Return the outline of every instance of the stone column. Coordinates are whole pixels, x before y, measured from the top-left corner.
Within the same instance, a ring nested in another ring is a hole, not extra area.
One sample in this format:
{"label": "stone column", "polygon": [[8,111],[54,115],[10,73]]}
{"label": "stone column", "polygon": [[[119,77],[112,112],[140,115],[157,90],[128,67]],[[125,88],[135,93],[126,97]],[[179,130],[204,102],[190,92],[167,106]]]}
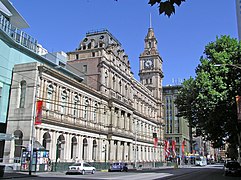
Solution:
{"label": "stone column", "polygon": [[121,146],[121,142],[119,141],[117,141],[116,150],[116,159],[114,160],[121,161],[122,155]]}
{"label": "stone column", "polygon": [[128,152],[129,156],[129,160],[132,162],[134,162],[134,153],[133,149],[134,147],[133,143],[130,143],[129,149]]}
{"label": "stone column", "polygon": [[88,154],[87,160],[89,161],[93,161],[93,157],[92,159],[93,155],[93,138],[91,137],[89,138],[88,139],[88,150],[87,154]]}
{"label": "stone column", "polygon": [[[55,140],[54,133],[53,131],[49,131],[50,136],[51,140],[50,138],[49,149],[49,156],[52,162],[53,162],[55,158],[54,149],[54,144]],[[55,150],[56,152],[56,149]]]}
{"label": "stone column", "polygon": [[111,161],[114,161],[115,160],[114,155],[115,157],[115,150],[116,152],[114,144],[114,140],[110,140],[109,153],[109,158],[107,158]]}
{"label": "stone column", "polygon": [[124,161],[128,161],[130,155],[129,154],[129,145],[128,147],[127,142],[124,142]]}
{"label": "stone column", "polygon": [[70,142],[71,144],[70,135],[71,134],[63,134],[65,138],[65,142],[64,146],[63,157],[62,155],[63,159],[61,159],[65,161],[70,159],[71,146]]}
{"label": "stone column", "polygon": [[104,152],[105,154],[104,150],[105,152],[104,146],[105,148],[104,143],[102,139],[97,139],[97,155],[96,160],[100,162],[103,162],[104,160]]}
{"label": "stone column", "polygon": [[82,159],[83,145],[83,137],[81,136],[77,136],[77,143],[78,141],[77,146],[77,152],[76,156],[79,157],[76,159],[80,160],[84,160]]}

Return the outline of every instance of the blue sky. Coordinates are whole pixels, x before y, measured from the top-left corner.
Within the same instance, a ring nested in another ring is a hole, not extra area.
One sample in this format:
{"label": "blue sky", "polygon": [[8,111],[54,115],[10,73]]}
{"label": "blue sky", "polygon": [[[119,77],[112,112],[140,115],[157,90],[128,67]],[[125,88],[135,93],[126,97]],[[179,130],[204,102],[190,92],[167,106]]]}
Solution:
{"label": "blue sky", "polygon": [[176,14],[169,18],[163,15],[159,15],[157,6],[152,7],[148,4],[148,0],[119,0],[117,1],[111,0],[43,0],[39,1],[19,0],[11,0],[12,3],[29,24],[31,28],[23,30],[38,40],[39,43],[50,52],[62,51],[67,52],[75,49],[88,31],[104,28],[108,29],[120,42],[122,46],[129,58],[132,70],[136,79],[139,79],[138,75],[139,67],[139,56],[144,48],[144,41],[149,25],[149,14],[152,13],[152,24],[158,43],[159,52],[163,60],[163,70],[164,74],[163,85],[176,84],[178,79],[183,80],[195,75],[195,69],[199,63],[200,56],[202,55],[205,47],[209,42],[215,41],[216,36],[225,35],[229,35],[236,39],[238,35],[237,30],[235,0],[188,0],[179,7],[176,8]]}

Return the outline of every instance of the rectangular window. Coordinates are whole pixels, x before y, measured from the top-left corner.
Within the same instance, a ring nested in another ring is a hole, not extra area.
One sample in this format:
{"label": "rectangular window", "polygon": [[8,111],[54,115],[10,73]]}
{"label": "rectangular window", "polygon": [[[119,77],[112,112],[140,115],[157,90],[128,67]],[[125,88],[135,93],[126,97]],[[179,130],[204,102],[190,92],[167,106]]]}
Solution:
{"label": "rectangular window", "polygon": [[176,144],[177,143],[179,143],[179,137],[175,137]]}
{"label": "rectangular window", "polygon": [[76,54],[76,59],[79,59],[79,54]]}
{"label": "rectangular window", "polygon": [[83,72],[87,72],[87,65],[83,65]]}

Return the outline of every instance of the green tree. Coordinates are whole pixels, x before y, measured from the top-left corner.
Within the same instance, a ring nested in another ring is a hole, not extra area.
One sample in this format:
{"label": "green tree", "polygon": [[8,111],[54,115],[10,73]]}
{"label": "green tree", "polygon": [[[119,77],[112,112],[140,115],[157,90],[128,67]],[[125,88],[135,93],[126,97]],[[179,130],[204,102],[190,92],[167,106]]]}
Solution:
{"label": "green tree", "polygon": [[191,146],[190,147],[190,152],[192,152],[193,144],[193,138],[192,128],[196,126],[196,124],[195,109],[193,105],[194,104],[195,104],[196,95],[195,86],[195,81],[191,76],[189,79],[184,81],[178,95],[177,99],[175,100],[175,104],[176,104],[179,111],[179,114],[176,116],[183,117],[186,119],[187,119],[189,126],[189,137]]}
{"label": "green tree", "polygon": [[[180,94],[177,98],[176,103],[177,107],[180,112],[180,115],[187,117],[190,122],[199,130],[200,134],[208,140],[212,141],[214,147],[219,147],[226,141],[232,144],[237,144],[238,123],[237,118],[237,111],[235,97],[237,95],[241,95],[241,70],[229,65],[240,63],[240,45],[237,39],[230,38],[229,36],[222,36],[214,42],[209,43],[205,48],[204,55],[200,59],[200,63],[196,69],[196,76],[192,83],[190,96],[186,93],[187,97],[182,97],[183,89],[181,89]],[[192,104],[187,104],[191,98]],[[190,111],[191,108],[191,116],[186,113]],[[217,63],[222,66],[217,67]],[[182,98],[186,98],[186,100],[182,100]],[[182,108],[186,106],[186,109]]]}
{"label": "green tree", "polygon": [[175,13],[175,5],[180,6],[182,2],[186,1],[184,0],[149,0],[149,1],[148,5],[149,4],[152,6],[156,4],[158,5],[159,9],[159,14],[163,14],[163,13],[169,17],[173,14]]}

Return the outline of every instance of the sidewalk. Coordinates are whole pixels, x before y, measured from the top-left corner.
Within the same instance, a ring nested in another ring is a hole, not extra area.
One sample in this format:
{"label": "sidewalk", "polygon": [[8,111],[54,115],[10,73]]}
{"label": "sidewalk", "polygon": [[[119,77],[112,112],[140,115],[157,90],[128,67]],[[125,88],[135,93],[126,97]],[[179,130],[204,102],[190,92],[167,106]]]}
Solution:
{"label": "sidewalk", "polygon": [[18,178],[22,178],[26,177],[26,178],[30,177],[34,177],[38,176],[34,173],[31,174],[33,175],[29,175],[29,173],[27,172],[23,172],[14,171],[10,172],[5,172],[2,178],[1,176],[0,179],[9,179]]}

